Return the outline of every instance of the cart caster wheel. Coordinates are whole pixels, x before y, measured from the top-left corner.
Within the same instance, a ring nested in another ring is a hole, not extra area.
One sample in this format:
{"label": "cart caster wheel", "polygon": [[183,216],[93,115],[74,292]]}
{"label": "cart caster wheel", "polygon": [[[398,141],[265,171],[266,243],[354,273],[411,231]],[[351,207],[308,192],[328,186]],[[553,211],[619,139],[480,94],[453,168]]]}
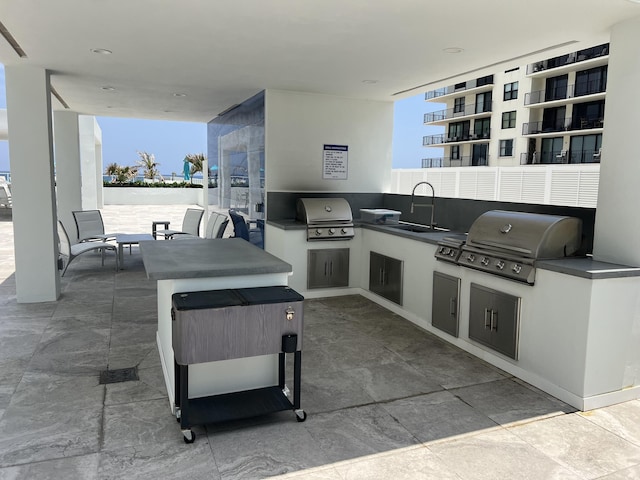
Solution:
{"label": "cart caster wheel", "polygon": [[175,410],[175,415],[177,423],[178,422],[180,422],[181,416],[181,412],[180,408],[177,407]]}
{"label": "cart caster wheel", "polygon": [[303,410],[297,410],[295,411],[296,419],[299,422],[303,422],[306,420],[307,416],[306,412]]}
{"label": "cart caster wheel", "polygon": [[195,433],[191,430],[186,430],[188,431],[183,431],[183,435],[184,437],[183,439],[186,444],[190,444],[194,442],[196,437]]}

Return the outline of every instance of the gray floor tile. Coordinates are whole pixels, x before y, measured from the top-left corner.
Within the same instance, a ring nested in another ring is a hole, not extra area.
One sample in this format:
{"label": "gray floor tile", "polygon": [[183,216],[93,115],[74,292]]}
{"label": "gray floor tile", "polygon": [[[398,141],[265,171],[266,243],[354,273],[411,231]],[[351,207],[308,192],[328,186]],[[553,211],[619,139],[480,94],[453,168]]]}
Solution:
{"label": "gray floor tile", "polygon": [[138,374],[139,380],[116,383],[106,385],[106,396],[103,403],[107,406],[111,406],[124,403],[128,403],[160,399],[164,399],[168,407],[169,404],[163,374],[160,366],[155,368],[139,369]]}
{"label": "gray floor tile", "polygon": [[134,448],[128,448],[112,450],[105,450],[100,453],[99,480],[120,480],[124,479],[151,480],[169,479],[174,480],[217,480],[221,478],[219,474],[207,439],[200,437],[197,442],[191,445],[180,444],[176,445],[156,444],[150,442],[145,445],[139,445]]}
{"label": "gray floor tile", "polygon": [[50,480],[71,479],[93,480],[98,479],[98,468],[99,454],[91,454],[79,456],[45,461],[12,467],[0,468],[0,480],[15,480],[19,479],[38,480]]}
{"label": "gray floor tile", "polygon": [[311,414],[330,411],[355,406],[373,403],[374,399],[366,392],[362,386],[354,382],[353,379],[339,372],[329,372],[322,374],[303,374],[301,385],[301,407]]}
{"label": "gray floor tile", "polygon": [[310,416],[304,424],[330,462],[335,462],[378,453],[418,444],[419,440],[377,404],[355,408],[343,409],[338,411]]}
{"label": "gray floor tile", "polygon": [[449,471],[454,472],[461,478],[465,480],[511,480],[515,479],[530,480],[580,480],[582,477],[546,456],[530,445],[504,429],[498,429],[493,431],[465,437],[446,442],[429,445],[428,449],[435,453],[447,467]]}
{"label": "gray floor tile", "polygon": [[253,479],[269,477],[327,464],[328,460],[304,424],[291,420],[272,423],[255,425],[251,428],[218,431],[215,426],[208,426],[209,438],[216,463],[222,479],[228,480]]}
{"label": "gray floor tile", "polygon": [[640,448],[584,418],[576,414],[569,414],[509,428],[511,432],[534,447],[539,451],[585,478],[595,478],[640,464]]}
{"label": "gray floor tile", "polygon": [[444,439],[455,436],[497,427],[496,423],[457,398],[449,392],[443,391],[381,404],[383,408],[420,441],[425,442]]}
{"label": "gray floor tile", "polygon": [[159,354],[155,342],[149,342],[145,343],[142,342],[124,346],[111,346],[109,352],[108,361],[109,369],[129,368],[135,366],[142,368],[147,368],[161,365]]}
{"label": "gray floor tile", "polygon": [[536,418],[574,412],[574,408],[556,399],[540,393],[511,379],[505,379],[456,389],[453,393],[476,410],[483,413],[497,423],[504,425],[514,422],[529,421]]}
{"label": "gray floor tile", "polygon": [[593,423],[609,431],[634,444],[640,447],[640,399],[586,412],[581,412],[578,414]]}

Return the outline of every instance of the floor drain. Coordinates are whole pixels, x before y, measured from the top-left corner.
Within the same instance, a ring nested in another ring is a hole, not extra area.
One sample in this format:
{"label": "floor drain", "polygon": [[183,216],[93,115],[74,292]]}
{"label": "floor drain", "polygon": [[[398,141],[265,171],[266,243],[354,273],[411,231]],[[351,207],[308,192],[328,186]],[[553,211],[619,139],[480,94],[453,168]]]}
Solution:
{"label": "floor drain", "polygon": [[139,380],[137,371],[137,367],[129,367],[131,368],[126,368],[111,370],[104,370],[100,372],[100,377],[99,384],[105,384],[118,383],[130,381],[135,381]]}

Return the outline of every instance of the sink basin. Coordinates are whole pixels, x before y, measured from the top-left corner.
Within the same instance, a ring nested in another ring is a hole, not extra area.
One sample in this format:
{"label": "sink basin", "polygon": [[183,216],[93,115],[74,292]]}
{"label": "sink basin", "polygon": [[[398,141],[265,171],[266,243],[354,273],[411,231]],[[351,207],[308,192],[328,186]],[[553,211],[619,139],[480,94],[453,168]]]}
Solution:
{"label": "sink basin", "polygon": [[433,230],[428,226],[413,225],[405,224],[396,224],[398,225],[393,225],[392,228],[401,230],[406,231],[420,233],[426,233],[431,232],[436,230],[434,228]]}

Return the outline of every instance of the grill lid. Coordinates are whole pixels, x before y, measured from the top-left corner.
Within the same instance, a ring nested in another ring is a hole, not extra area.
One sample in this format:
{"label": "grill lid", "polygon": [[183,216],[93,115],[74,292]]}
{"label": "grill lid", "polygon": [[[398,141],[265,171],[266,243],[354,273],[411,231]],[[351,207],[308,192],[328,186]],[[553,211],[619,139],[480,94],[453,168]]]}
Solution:
{"label": "grill lid", "polygon": [[466,246],[487,249],[496,252],[506,252],[520,257],[533,259],[552,258],[558,258],[574,255],[581,247],[582,222],[579,218],[562,216],[508,211],[494,210],[485,213],[476,219],[469,230]]}
{"label": "grill lid", "polygon": [[351,224],[353,220],[351,208],[346,199],[342,198],[329,197],[327,198],[299,198],[297,204],[297,219],[311,225],[315,225],[331,223],[339,224],[340,223]]}

